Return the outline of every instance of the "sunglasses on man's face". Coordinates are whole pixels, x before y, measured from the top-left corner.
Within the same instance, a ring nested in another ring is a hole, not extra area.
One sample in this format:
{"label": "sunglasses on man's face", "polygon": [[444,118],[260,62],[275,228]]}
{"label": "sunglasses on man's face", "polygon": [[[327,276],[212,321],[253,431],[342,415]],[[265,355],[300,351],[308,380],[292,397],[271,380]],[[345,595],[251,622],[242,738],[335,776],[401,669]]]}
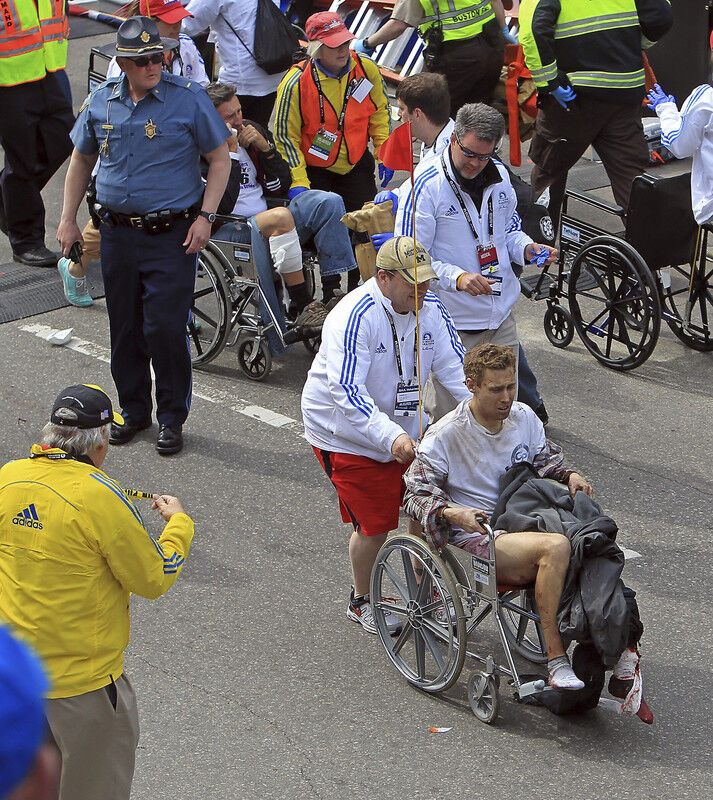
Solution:
{"label": "sunglasses on man's face", "polygon": [[131,59],[136,66],[141,68],[149,65],[149,63],[156,65],[163,63],[164,57],[163,53],[157,53],[150,56],[143,56]]}
{"label": "sunglasses on man's face", "polygon": [[490,153],[484,154],[475,152],[463,146],[457,134],[454,134],[457,143],[464,156],[470,159],[474,159],[483,162],[489,161],[497,152],[497,145]]}

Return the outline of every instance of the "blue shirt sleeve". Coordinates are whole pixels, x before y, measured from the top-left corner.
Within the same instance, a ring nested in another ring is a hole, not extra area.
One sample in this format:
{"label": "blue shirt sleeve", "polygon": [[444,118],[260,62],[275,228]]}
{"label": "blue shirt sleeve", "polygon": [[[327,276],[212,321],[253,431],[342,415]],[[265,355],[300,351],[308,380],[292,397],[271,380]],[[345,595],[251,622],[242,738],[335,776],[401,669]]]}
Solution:
{"label": "blue shirt sleeve", "polygon": [[206,92],[202,90],[195,95],[196,99],[194,118],[194,131],[195,139],[201,154],[205,154],[217,148],[229,138],[230,134],[224,121],[213,105]]}
{"label": "blue shirt sleeve", "polygon": [[99,151],[99,146],[96,138],[91,116],[91,108],[93,96],[91,95],[84,104],[76,120],[70,135],[71,140],[78,151],[84,155],[94,155]]}

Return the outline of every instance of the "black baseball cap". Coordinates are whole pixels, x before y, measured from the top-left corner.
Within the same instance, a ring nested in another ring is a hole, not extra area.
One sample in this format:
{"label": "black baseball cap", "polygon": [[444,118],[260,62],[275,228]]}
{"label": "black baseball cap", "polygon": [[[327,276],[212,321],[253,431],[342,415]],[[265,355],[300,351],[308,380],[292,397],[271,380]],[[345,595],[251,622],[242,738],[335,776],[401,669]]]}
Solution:
{"label": "black baseball cap", "polygon": [[86,384],[69,386],[61,392],[54,402],[50,418],[51,422],[58,425],[86,429],[97,428],[113,422],[119,425],[125,424],[122,416],[113,410],[110,398],[99,386]]}

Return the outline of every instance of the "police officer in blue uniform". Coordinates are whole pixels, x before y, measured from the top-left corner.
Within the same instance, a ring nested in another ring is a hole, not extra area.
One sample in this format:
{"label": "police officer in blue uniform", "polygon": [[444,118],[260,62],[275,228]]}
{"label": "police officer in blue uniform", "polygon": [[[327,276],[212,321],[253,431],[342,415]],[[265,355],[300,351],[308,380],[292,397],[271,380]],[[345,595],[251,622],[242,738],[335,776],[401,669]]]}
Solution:
{"label": "police officer in blue uniform", "polygon": [[[159,431],[156,450],[166,456],[183,449],[182,427],[190,408],[192,377],[186,329],[193,293],[198,251],[208,242],[215,213],[226,186],[230,170],[226,127],[201,85],[163,71],[163,54],[177,45],[173,40],[161,39],[155,23],[147,17],[131,17],[119,27],[115,55],[124,75],[105,81],[85,101],[71,135],[74,147],[65,183],[64,205],[57,236],[65,256],[82,236],[75,220],[97,158],[96,190],[101,234],[101,259],[111,337],[111,369],[126,424],[122,428],[111,426],[110,443],[123,445],[152,423],[151,364],[156,376],[156,402]],[[199,161],[201,154],[209,164],[206,186],[202,184]]]}

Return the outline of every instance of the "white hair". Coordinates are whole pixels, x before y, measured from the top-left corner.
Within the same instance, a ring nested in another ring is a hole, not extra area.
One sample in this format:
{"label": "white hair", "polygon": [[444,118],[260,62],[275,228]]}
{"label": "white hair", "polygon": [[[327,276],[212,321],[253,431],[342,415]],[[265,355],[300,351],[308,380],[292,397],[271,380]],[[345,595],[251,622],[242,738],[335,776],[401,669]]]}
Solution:
{"label": "white hair", "polygon": [[109,424],[97,428],[83,429],[71,426],[57,425],[49,421],[43,428],[40,444],[55,448],[59,448],[73,456],[83,456],[97,450],[108,442],[109,432]]}

